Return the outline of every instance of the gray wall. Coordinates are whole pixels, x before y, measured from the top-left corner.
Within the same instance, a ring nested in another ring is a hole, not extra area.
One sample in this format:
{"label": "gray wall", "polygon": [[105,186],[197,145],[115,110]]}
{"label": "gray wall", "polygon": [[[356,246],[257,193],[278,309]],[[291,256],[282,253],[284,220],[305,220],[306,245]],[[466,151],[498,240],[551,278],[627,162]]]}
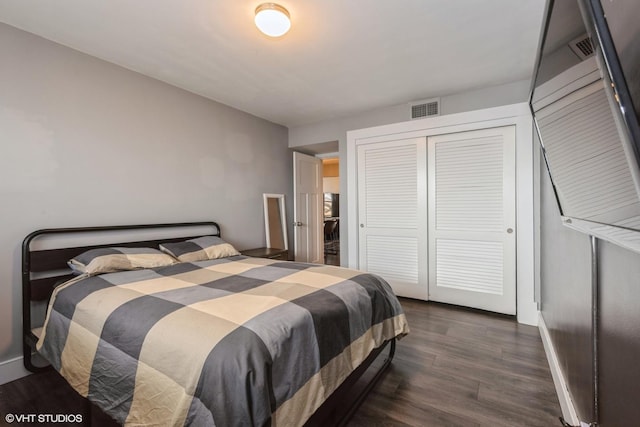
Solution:
{"label": "gray wall", "polygon": [[[383,108],[352,116],[297,127],[289,128],[289,147],[293,148],[330,141],[346,141],[346,131],[401,122],[410,120],[410,104],[403,104],[394,106]],[[442,115],[451,114],[523,102],[529,98],[530,81],[528,79],[498,86],[494,86],[440,97]]]}
{"label": "gray wall", "polygon": [[39,228],[52,227],[216,220],[221,224],[223,236],[240,249],[265,245],[262,193],[285,193],[291,219],[291,195],[292,157],[287,145],[287,128],[266,121],[5,25],[0,25],[0,201],[0,364],[21,354],[20,328],[21,324],[20,243],[27,234]]}
{"label": "gray wall", "polygon": [[[594,421],[592,332],[591,315],[591,247],[589,237],[562,225],[547,173],[543,166],[541,176],[541,311],[556,349],[557,355],[580,419],[584,421]],[[640,406],[637,402],[640,395],[640,284],[640,255],[604,241],[598,240],[596,258],[599,299],[599,312],[598,335],[600,342],[597,354],[599,374],[599,426],[606,427],[637,425],[640,415]]]}
{"label": "gray wall", "polygon": [[[339,146],[340,176],[346,178],[347,174],[347,146],[346,135],[347,131],[401,122],[410,120],[410,107],[408,103],[370,111],[366,113],[292,128],[289,129],[289,147],[303,151],[306,146],[324,143],[337,140]],[[498,86],[494,86],[440,97],[441,115],[451,114],[523,102],[527,101],[529,95],[530,85],[530,80],[523,80]],[[341,230],[340,235],[341,265],[347,265],[348,254],[347,227],[348,222],[347,211],[347,179],[340,179]]]}
{"label": "gray wall", "polygon": [[592,300],[591,249],[590,237],[563,225],[546,166],[541,161],[540,242],[540,309],[557,352],[559,363],[569,384],[573,402],[582,420],[588,421],[592,420],[593,404],[592,370],[593,359],[591,349],[592,337],[591,304]]}
{"label": "gray wall", "polygon": [[600,321],[598,326],[600,343],[598,356],[599,361],[599,426],[606,427],[638,425],[640,418],[640,406],[637,402],[640,398],[640,255],[607,242],[600,242],[598,254],[598,275],[600,299],[599,310]]}

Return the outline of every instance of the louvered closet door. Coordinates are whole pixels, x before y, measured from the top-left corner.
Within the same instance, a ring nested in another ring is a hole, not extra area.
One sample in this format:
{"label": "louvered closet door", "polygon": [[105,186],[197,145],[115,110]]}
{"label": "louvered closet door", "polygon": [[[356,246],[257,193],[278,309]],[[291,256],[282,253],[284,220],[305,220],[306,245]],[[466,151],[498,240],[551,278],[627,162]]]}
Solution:
{"label": "louvered closet door", "polygon": [[628,162],[615,124],[615,120],[608,106],[608,101],[602,81],[597,82],[577,90],[537,111],[537,120],[545,149],[547,161],[556,185],[557,194],[562,206],[564,215],[604,223],[611,223],[627,227],[638,227],[640,223],[640,201]]}
{"label": "louvered closet door", "polygon": [[379,275],[388,280],[397,295],[422,299],[427,299],[427,261],[426,180],[426,138],[411,139],[363,145],[358,147],[358,184],[359,238],[359,268]]}
{"label": "louvered closet door", "polygon": [[515,284],[515,127],[507,127],[428,137],[429,182],[429,299],[508,314],[516,313]]}

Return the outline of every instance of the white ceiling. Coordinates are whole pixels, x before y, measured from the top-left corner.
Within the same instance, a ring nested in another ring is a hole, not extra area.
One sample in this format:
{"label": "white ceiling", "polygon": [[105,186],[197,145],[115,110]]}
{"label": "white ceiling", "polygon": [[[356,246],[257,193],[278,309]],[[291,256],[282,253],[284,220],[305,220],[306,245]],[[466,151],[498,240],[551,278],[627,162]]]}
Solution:
{"label": "white ceiling", "polygon": [[0,0],[0,21],[274,122],[291,127],[359,113],[377,108],[530,78],[533,71],[545,0],[280,0],[289,11],[292,19],[291,31],[278,40],[260,34],[253,24],[253,13],[260,0]]}

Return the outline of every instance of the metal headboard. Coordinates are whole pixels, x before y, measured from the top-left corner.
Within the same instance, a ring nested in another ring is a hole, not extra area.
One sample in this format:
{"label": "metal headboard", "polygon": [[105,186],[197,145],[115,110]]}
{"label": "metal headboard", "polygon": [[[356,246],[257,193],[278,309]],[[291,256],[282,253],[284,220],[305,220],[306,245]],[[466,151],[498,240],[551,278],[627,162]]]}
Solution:
{"label": "metal headboard", "polygon": [[[32,302],[48,301],[56,285],[73,277],[67,265],[68,260],[90,249],[115,246],[126,247],[152,247],[157,248],[160,243],[179,242],[188,239],[208,235],[221,236],[220,227],[216,222],[207,221],[201,222],[127,225],[88,227],[56,228],[38,230],[25,237],[22,246],[22,288],[23,310],[23,352],[25,368],[35,373],[49,368],[33,365],[32,356],[38,338],[32,331]],[[60,235],[68,236],[95,233],[100,236],[107,236],[111,233],[118,232],[131,232],[131,238],[121,237],[114,242],[92,245],[68,247],[62,247],[54,249],[34,250],[30,247],[34,240],[40,237]],[[134,240],[135,232],[142,230],[167,230],[169,229],[183,229],[178,233],[181,237],[175,237],[147,240]],[[200,230],[210,228],[213,232],[201,233],[195,233],[196,227]]]}

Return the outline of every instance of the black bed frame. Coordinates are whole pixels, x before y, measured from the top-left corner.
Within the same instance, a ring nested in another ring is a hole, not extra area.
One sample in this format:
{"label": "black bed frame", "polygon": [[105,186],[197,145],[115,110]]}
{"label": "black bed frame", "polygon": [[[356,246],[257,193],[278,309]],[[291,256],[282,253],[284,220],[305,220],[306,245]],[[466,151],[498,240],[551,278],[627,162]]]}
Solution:
{"label": "black bed frame", "polygon": [[[169,242],[178,242],[206,234],[221,237],[220,227],[215,221],[198,222],[85,227],[42,229],[29,234],[24,240],[22,246],[23,348],[24,367],[34,373],[51,369],[51,366],[38,366],[33,363],[33,356],[38,338],[32,331],[32,303],[43,303],[49,300],[54,288],[59,284],[73,277],[66,261],[90,249],[115,246],[124,247],[152,247],[157,248],[159,244]],[[333,425],[338,426],[346,424],[368,394],[390,365],[395,352],[395,338],[375,349],[369,356],[338,388],[309,419],[304,426],[324,426]],[[184,229],[178,237],[139,241],[124,240],[118,239],[114,242],[104,244],[41,250],[32,250],[31,246],[33,241],[40,237],[60,235],[78,235],[90,233],[106,234],[121,231],[134,233],[146,229],[157,230]],[[360,380],[387,345],[390,350],[381,365],[363,385]],[[195,231],[187,231],[211,227],[212,232],[194,235]]]}

